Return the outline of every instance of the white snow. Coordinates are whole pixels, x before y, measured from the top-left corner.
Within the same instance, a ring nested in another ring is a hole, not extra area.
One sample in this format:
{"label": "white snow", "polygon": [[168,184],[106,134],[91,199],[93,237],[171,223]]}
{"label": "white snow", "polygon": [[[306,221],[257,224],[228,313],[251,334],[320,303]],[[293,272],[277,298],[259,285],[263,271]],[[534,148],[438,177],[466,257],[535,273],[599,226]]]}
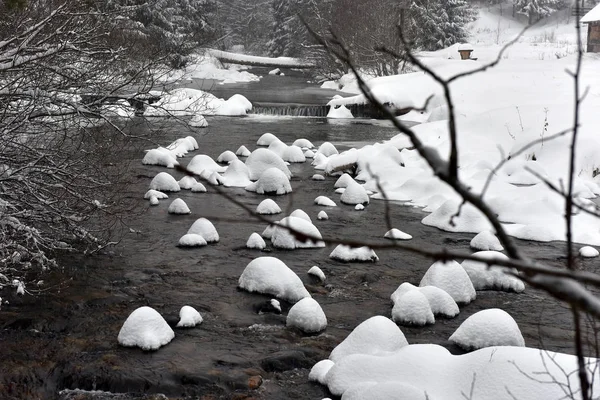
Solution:
{"label": "white snow", "polygon": [[[497,290],[518,292],[523,292],[525,288],[524,284],[521,280],[509,274],[518,272],[514,269],[502,267],[495,265],[488,267],[486,263],[470,260],[465,260],[461,265],[467,273],[476,290]],[[495,259],[504,260],[508,259],[507,255],[494,251],[482,251],[472,254],[486,260]]]}
{"label": "white snow", "polygon": [[174,337],[174,333],[162,316],[157,311],[150,307],[144,306],[133,311],[127,318],[118,334],[118,343],[124,346],[131,347],[137,346],[145,350],[155,350],[169,343]]}
{"label": "white snow", "polygon": [[180,321],[178,322],[177,327],[194,327],[199,324],[203,322],[203,319],[200,313],[194,308],[186,305],[181,308],[179,313]]}
{"label": "white snow", "polygon": [[227,167],[221,166],[214,161],[210,156],[204,154],[200,154],[194,156],[187,165],[187,169],[192,172],[201,176],[205,176],[207,172],[215,172],[222,173],[226,171]]}
{"label": "white snow", "polygon": [[412,239],[412,235],[406,233],[396,228],[392,228],[392,229],[388,231],[384,234],[384,238],[390,239],[393,240],[408,240]]}
{"label": "white snow", "polygon": [[177,192],[181,190],[175,178],[166,172],[160,172],[153,178],[150,184],[149,188],[154,190],[166,192]]}
{"label": "white snow", "polygon": [[329,218],[326,212],[322,210],[318,213],[317,218],[319,220],[328,220]]}
{"label": "white snow", "polygon": [[239,279],[239,287],[250,292],[257,292],[271,295],[289,302],[294,303],[302,299],[310,296],[299,277],[288,267],[280,260],[274,257],[260,257],[253,260],[247,265]]}
{"label": "white snow", "polygon": [[274,134],[270,133],[263,133],[265,134],[261,135],[257,141],[257,145],[262,146],[268,146],[272,143],[279,140]]}
{"label": "white snow", "polygon": [[355,385],[346,390],[340,400],[361,400],[365,399],[374,400],[437,400],[437,398],[432,398],[425,390],[417,388],[409,383],[397,382],[391,382],[379,383],[369,382]]}
{"label": "white snow", "polygon": [[193,184],[191,188],[191,192],[199,193],[203,192],[207,192],[207,190],[206,188],[202,183],[198,182],[194,184]]}
{"label": "white snow", "polygon": [[203,128],[208,127],[208,123],[203,115],[199,114],[194,114],[188,123],[190,126],[195,127]]}
{"label": "white snow", "polygon": [[581,248],[580,247],[579,253],[581,257],[588,258],[592,258],[596,257],[600,254],[598,250],[590,246],[585,246]]}
{"label": "white snow", "polygon": [[275,68],[275,69],[269,71],[268,74],[271,75],[280,75],[282,74],[280,69],[279,68]]}
{"label": "white snow", "polygon": [[205,218],[198,218],[192,225],[189,229],[187,233],[190,234],[197,234],[202,236],[206,241],[208,243],[219,242],[219,235],[213,224],[209,220]]}
{"label": "white snow", "polygon": [[361,211],[365,209],[363,208],[365,208],[363,204],[356,204],[354,208],[357,211]]}
{"label": "white snow", "polygon": [[337,149],[332,143],[328,142],[324,142],[324,143],[320,145],[316,153],[317,155],[320,154],[324,155],[326,157],[339,153]]}
{"label": "white snow", "polygon": [[348,246],[343,244],[339,244],[329,255],[330,258],[335,259],[346,262],[357,261],[369,261],[374,262],[378,260],[378,257],[373,250],[366,246],[361,247],[357,248]]}
{"label": "white snow", "polygon": [[293,143],[294,146],[297,146],[303,149],[311,149],[315,147],[312,142],[307,139],[303,138],[298,138],[300,139],[296,139]]}
{"label": "white snow", "polygon": [[246,243],[246,247],[250,249],[257,249],[262,250],[266,248],[266,244],[264,240],[258,233],[254,232],[253,232],[248,239]]}
{"label": "white snow", "polygon": [[249,149],[245,148],[247,147],[243,145],[241,145],[236,152],[236,155],[242,157],[246,157],[250,156],[251,153]]}
{"label": "white snow", "polygon": [[479,233],[471,240],[470,245],[473,249],[486,251],[487,250],[496,251],[500,251],[504,250],[504,249],[499,240],[492,231],[486,230]]}
{"label": "white snow", "polygon": [[408,344],[404,335],[397,325],[391,320],[383,316],[373,316],[360,324],[338,345],[331,352],[329,359],[335,363],[339,362],[345,358],[354,354],[381,356],[396,352]]}
{"label": "white snow", "polygon": [[[477,233],[491,228],[491,224],[487,220],[483,214],[473,206],[468,203],[461,206],[462,202],[452,200],[448,200],[433,212],[422,220],[423,224],[439,228],[440,229],[452,232],[470,232]],[[457,215],[458,208],[461,207],[460,213]]]}
{"label": "white snow", "polygon": [[331,106],[329,111],[327,115],[327,118],[338,119],[350,119],[354,118],[354,117],[351,111],[343,105],[339,105],[337,106]]}
{"label": "white snow", "polygon": [[395,303],[392,310],[392,318],[396,323],[420,326],[434,323],[435,321],[434,316],[427,298],[419,290],[410,290],[402,296]]}
{"label": "white snow", "polygon": [[310,297],[307,297],[300,300],[290,308],[286,321],[287,326],[299,329],[306,333],[314,333],[319,332],[325,329],[327,325],[327,318],[321,307],[316,300]]}
{"label": "white snow", "polygon": [[334,364],[334,362],[328,359],[326,359],[318,362],[313,366],[310,372],[308,377],[309,381],[315,381],[321,384],[325,384],[326,380],[325,379],[327,374],[330,369]]}
{"label": "white snow", "polygon": [[293,145],[291,146],[286,146],[286,147],[281,156],[285,162],[296,163],[302,163],[306,161],[306,158],[301,148],[297,146]]}
{"label": "white snow", "polygon": [[194,177],[185,175],[187,176],[182,177],[178,182],[180,189],[191,190],[195,185],[199,184],[198,183]]}
{"label": "white snow", "polygon": [[246,115],[251,110],[252,106],[250,102],[244,97],[238,94],[231,96],[228,100],[220,99],[209,93],[201,90],[186,88],[179,88],[168,92],[163,92],[159,101],[149,106],[144,113],[145,116],[154,117],[181,116],[210,115],[218,115],[229,116]]}
{"label": "white snow", "polygon": [[[228,68],[224,68],[222,63],[211,53],[211,49],[203,54],[196,54],[192,55],[192,61],[184,69],[180,75],[180,79],[185,80],[215,80],[229,83],[244,82],[242,83],[260,81],[259,77],[247,71],[239,70],[239,65],[232,65]],[[172,79],[176,77],[168,77]]]}
{"label": "white snow", "polygon": [[497,346],[525,346],[524,340],[518,325],[508,313],[498,308],[493,308],[480,311],[467,318],[451,336],[448,341],[468,350],[479,349],[486,347]]}
{"label": "white snow", "polygon": [[168,213],[171,214],[190,214],[191,212],[185,201],[179,198],[173,200],[169,206],[168,209]]}
{"label": "white snow", "polygon": [[306,150],[304,153],[305,158],[313,158],[315,157],[315,153],[311,150]]}
{"label": "white snow", "polygon": [[435,286],[445,291],[458,303],[467,304],[476,298],[476,292],[470,279],[463,267],[455,261],[444,262],[438,261],[431,265],[420,282],[419,286]]}
{"label": "white snow", "polygon": [[149,200],[149,204],[152,206],[156,206],[159,205],[159,201],[157,197],[153,196],[151,196]]}
{"label": "white snow", "polygon": [[[325,243],[321,240],[322,236],[317,227],[310,222],[303,218],[288,216],[280,221],[274,227],[270,234],[270,238],[273,246],[277,248],[289,249],[304,248],[318,248],[325,247]],[[301,234],[297,238],[296,234]],[[293,233],[289,231],[293,229]]]}
{"label": "white snow", "polygon": [[252,183],[249,178],[249,172],[247,166],[240,160],[236,158],[230,161],[229,165],[226,170],[221,177],[222,182],[224,186],[229,187],[245,187]]}
{"label": "white snow", "polygon": [[334,207],[336,206],[335,202],[326,196],[318,196],[314,201],[315,204],[328,207]]}
{"label": "white snow", "polygon": [[151,199],[149,198],[154,197],[157,199],[167,199],[168,197],[168,195],[164,193],[157,190],[151,189],[147,191],[144,196],[144,199]]}
{"label": "white snow", "polygon": [[369,197],[364,187],[353,180],[349,181],[345,191],[341,194],[340,201],[343,203],[352,205],[363,204],[369,204]]}
{"label": "white snow", "polygon": [[281,213],[282,211],[281,209],[274,200],[270,199],[265,199],[258,205],[256,209],[256,213],[265,215],[269,215]]}
{"label": "white snow", "polygon": [[299,68],[309,66],[313,65],[297,58],[287,57],[277,57],[275,58],[249,55],[229,52],[212,49],[208,49],[207,53],[214,57],[226,59],[229,62],[249,63],[264,66],[285,66],[291,68]]}
{"label": "white snow", "polygon": [[407,282],[404,282],[394,291],[390,297],[395,307],[396,305],[404,295],[411,291],[417,291],[424,295],[429,304],[429,308],[434,316],[440,315],[447,318],[452,318],[459,314],[459,307],[451,296],[444,290],[434,286],[429,286],[417,287]]}
{"label": "white snow", "polygon": [[270,302],[274,309],[275,308],[280,314],[282,310],[281,307],[281,306],[279,301],[275,299],[271,299]]}
{"label": "white snow", "polygon": [[193,233],[189,233],[184,235],[179,239],[178,246],[183,247],[199,247],[207,245],[207,242],[203,236],[199,234]]}
{"label": "white snow", "polygon": [[264,148],[259,148],[252,152],[248,157],[246,161],[246,165],[248,168],[251,180],[258,180],[267,169],[276,168],[282,171],[288,179],[291,178],[291,173],[282,158],[272,151]]}
{"label": "white snow", "polygon": [[307,273],[316,277],[322,282],[326,281],[326,277],[323,271],[317,266],[312,266],[308,271]]}
{"label": "white snow", "polygon": [[317,181],[321,181],[325,180],[325,177],[323,175],[319,174],[314,174],[311,179]]}
{"label": "white snow", "polygon": [[256,182],[251,183],[244,188],[248,191],[255,192],[259,194],[274,194],[281,195],[293,192],[288,178],[284,172],[281,169],[273,167],[274,168],[269,168],[262,172],[259,178]]}
{"label": "white snow", "polygon": [[173,155],[168,152],[165,152],[158,149],[152,149],[147,151],[142,161],[142,164],[149,165],[155,165],[164,166],[168,168],[175,168],[173,167],[180,164]]}
{"label": "white snow", "polygon": [[583,23],[588,23],[596,21],[600,21],[600,5],[597,5],[593,8],[581,18],[580,22]]}
{"label": "white snow", "polygon": [[239,159],[238,158],[235,153],[229,150],[227,150],[223,152],[217,157],[217,161],[218,163],[222,163],[229,164],[231,161]]}
{"label": "white snow", "polygon": [[344,172],[337,180],[334,185],[335,188],[346,188],[350,182],[355,182],[353,178],[348,174]]}

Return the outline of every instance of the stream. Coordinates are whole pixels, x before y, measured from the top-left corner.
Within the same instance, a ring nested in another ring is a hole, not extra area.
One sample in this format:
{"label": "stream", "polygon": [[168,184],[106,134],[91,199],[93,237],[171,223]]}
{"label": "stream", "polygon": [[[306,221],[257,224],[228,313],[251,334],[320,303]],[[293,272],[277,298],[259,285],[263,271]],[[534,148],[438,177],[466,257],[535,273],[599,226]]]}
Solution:
{"label": "stream", "polygon": [[[61,258],[63,269],[42,277],[52,289],[35,295],[17,296],[6,291],[1,295],[10,301],[0,309],[0,399],[122,399],[161,398],[143,394],[164,394],[170,398],[219,399],[321,399],[329,396],[327,389],[306,379],[315,362],[321,360],[361,322],[374,315],[391,316],[390,294],[404,281],[417,284],[433,260],[401,250],[376,251],[380,259],[377,263],[342,263],[328,258],[333,247],[291,251],[272,249],[262,252],[245,248],[246,241],[252,232],[260,233],[267,227],[209,189],[208,193],[181,191],[151,209],[142,198],[152,177],[166,168],[141,165],[142,149],[149,148],[147,141],[129,149],[115,149],[125,162],[130,161],[128,196],[138,200],[142,211],[129,219],[130,230],[117,246],[90,257],[72,255]],[[260,135],[269,131],[288,144],[302,136],[317,145],[329,140],[341,150],[393,137],[397,132],[387,122],[358,120],[342,122],[324,119],[252,116],[243,118],[207,117],[209,128],[192,130],[201,148],[182,159],[184,165],[196,154],[206,154],[216,159],[223,150],[235,150],[242,144],[253,150]],[[469,315],[484,309],[498,307],[510,313],[520,326],[527,346],[573,353],[570,309],[529,286],[523,294],[483,291],[453,319],[442,319],[427,327],[401,327],[409,343],[438,343],[458,354],[462,351],[449,345],[448,338]],[[325,238],[383,241],[385,204],[374,200],[362,212],[341,204],[333,190],[334,176],[318,182],[310,178],[317,172],[307,163],[291,165],[293,194],[272,197],[287,214],[299,207],[308,213]],[[307,335],[285,328],[285,316],[291,305],[282,301],[283,313],[258,312],[271,297],[237,290],[238,277],[253,258],[266,255],[278,257],[296,272],[327,315],[328,329],[317,335]],[[119,346],[116,339],[121,325],[135,308],[146,305],[153,307],[174,327],[182,305],[191,305],[201,312],[205,322],[193,329],[175,329],[175,339],[154,353]],[[416,208],[393,203],[389,210],[394,226],[413,235],[412,243],[424,247],[446,246],[468,252],[472,234],[447,233],[419,223],[426,213]],[[221,238],[218,243],[195,249],[176,248],[178,240],[199,216],[211,219]],[[518,242],[529,256],[553,265],[563,264],[563,243]],[[191,134],[180,125],[163,121],[153,137],[161,146]],[[231,187],[227,192],[254,209],[266,196]],[[319,194],[331,197],[339,206],[325,209],[330,219],[320,222],[315,215],[324,208],[312,203]],[[192,211],[190,215],[168,215],[167,206],[176,197],[184,199]],[[305,273],[315,264],[328,276],[323,285]],[[74,388],[130,394],[121,396],[98,392],[59,392]],[[581,266],[593,272],[593,261],[583,261]],[[178,180],[182,174],[168,169]]]}

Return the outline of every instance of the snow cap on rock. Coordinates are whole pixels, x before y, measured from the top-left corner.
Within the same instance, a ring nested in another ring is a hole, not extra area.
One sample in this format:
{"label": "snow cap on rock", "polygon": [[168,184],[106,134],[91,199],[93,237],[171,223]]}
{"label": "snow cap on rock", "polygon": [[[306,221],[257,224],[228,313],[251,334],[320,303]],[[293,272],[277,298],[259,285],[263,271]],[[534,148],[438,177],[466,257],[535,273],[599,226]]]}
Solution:
{"label": "snow cap on rock", "polygon": [[203,319],[201,315],[197,310],[190,306],[185,306],[181,307],[179,314],[180,320],[177,325],[177,327],[193,327],[201,323],[202,323]]}
{"label": "snow cap on rock", "polygon": [[265,199],[258,205],[256,209],[256,213],[265,215],[269,215],[281,213],[282,211],[281,209],[274,200],[270,199]]}
{"label": "snow cap on rock", "polygon": [[168,209],[168,213],[171,214],[175,214],[179,215],[186,214],[190,214],[191,212],[185,201],[179,198],[178,198],[174,200],[173,200],[169,206]]}
{"label": "snow cap on rock", "polygon": [[500,309],[494,308],[477,312],[466,319],[452,335],[449,339],[451,342],[467,350],[479,349],[492,346],[525,346],[524,340],[520,330],[514,319],[506,312]]}
{"label": "snow cap on rock", "polygon": [[431,265],[422,279],[419,286],[435,286],[444,290],[458,303],[467,304],[476,298],[476,292],[470,279],[463,267],[454,260],[446,262],[438,261]]}
{"label": "snow cap on rock", "polygon": [[166,172],[160,172],[153,178],[150,184],[149,189],[166,192],[177,192],[181,190],[178,183],[173,176]]}
{"label": "snow cap on rock", "polygon": [[208,219],[204,218],[198,218],[192,225],[189,229],[187,233],[199,234],[205,239],[207,243],[218,242],[219,240],[219,235],[216,229],[212,223]]}
{"label": "snow cap on rock", "polygon": [[325,329],[327,325],[327,320],[325,314],[317,301],[310,297],[306,297],[298,301],[289,311],[286,321],[286,326],[296,328],[306,333],[314,333],[319,332]]}
{"label": "snow cap on rock", "polygon": [[118,335],[118,341],[120,345],[131,347],[137,346],[145,350],[155,350],[169,343],[174,337],[174,332],[160,314],[151,307],[143,306],[133,311],[125,321]]}

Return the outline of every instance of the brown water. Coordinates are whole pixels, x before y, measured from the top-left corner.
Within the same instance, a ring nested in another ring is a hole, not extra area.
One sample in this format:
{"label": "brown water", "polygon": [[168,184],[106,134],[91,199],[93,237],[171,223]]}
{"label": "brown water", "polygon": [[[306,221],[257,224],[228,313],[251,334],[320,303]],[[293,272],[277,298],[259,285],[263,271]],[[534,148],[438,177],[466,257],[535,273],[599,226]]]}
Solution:
{"label": "brown water", "polygon": [[[342,263],[328,259],[333,247],[321,249],[261,252],[244,248],[250,233],[263,231],[266,225],[253,219],[215,193],[193,193],[183,191],[131,220],[131,230],[116,247],[94,257],[65,257],[64,272],[43,277],[49,284],[62,285],[36,297],[7,295],[10,302],[0,310],[0,399],[54,398],[62,388],[96,389],[120,393],[163,393],[172,398],[235,399],[320,399],[328,396],[326,389],[306,379],[312,364],[326,356],[357,324],[374,315],[391,315],[390,295],[403,281],[417,284],[432,261],[401,250],[378,251],[378,263]],[[464,319],[481,309],[500,307],[510,313],[520,326],[528,346],[572,353],[571,316],[567,308],[529,287],[524,293],[479,292],[476,301],[462,308],[459,317],[422,328],[401,327],[410,343],[436,343],[452,348],[446,340]],[[357,122],[342,124],[313,119],[212,118],[208,129],[194,131],[201,149],[185,157],[183,165],[195,154],[205,153],[215,158],[224,150],[236,150],[242,143],[254,150],[257,138],[268,130],[287,143],[304,136],[317,145],[328,139],[343,148],[351,144],[388,138],[396,134],[390,127]],[[277,256],[298,274],[328,316],[328,328],[321,334],[309,336],[285,328],[285,316],[290,305],[283,302],[283,315],[256,312],[270,297],[237,290],[238,278],[249,261],[263,255]],[[324,237],[379,241],[385,232],[384,203],[375,200],[361,213],[345,205],[325,209],[331,219],[324,221],[315,220],[320,207],[312,203],[317,195],[327,195],[340,204],[333,190],[334,177],[319,182],[309,179],[316,171],[307,163],[291,165],[293,194],[274,198],[286,213],[300,207],[310,215]],[[154,307],[172,324],[177,323],[180,306],[191,305],[201,312],[205,322],[193,329],[176,329],[176,337],[170,344],[153,353],[118,346],[116,338],[122,324],[132,310],[144,305]],[[413,235],[413,243],[426,247],[446,246],[467,251],[471,234],[450,234],[421,224],[422,210],[392,204],[391,216],[395,226]],[[202,216],[211,219],[222,238],[219,243],[196,249],[181,249],[175,246],[194,220]],[[133,159],[131,194],[147,207],[142,197],[152,177],[164,168],[141,165],[142,151],[123,151],[123,157]],[[562,264],[563,245],[521,242],[528,254],[550,264]],[[168,123],[160,129],[157,141],[163,145],[190,133]],[[166,211],[171,198],[182,197],[193,212],[186,216],[171,216]],[[239,189],[228,189],[228,193],[253,208],[266,197]],[[316,264],[328,275],[325,285],[312,280],[305,272]],[[598,270],[598,261],[583,261],[582,268]]]}

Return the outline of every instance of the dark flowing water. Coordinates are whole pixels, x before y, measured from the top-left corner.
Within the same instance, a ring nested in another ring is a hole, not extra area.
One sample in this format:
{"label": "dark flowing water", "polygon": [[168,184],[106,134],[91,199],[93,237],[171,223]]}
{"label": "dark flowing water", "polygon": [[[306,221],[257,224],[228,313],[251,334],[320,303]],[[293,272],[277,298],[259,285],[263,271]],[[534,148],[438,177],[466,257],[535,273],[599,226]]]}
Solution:
{"label": "dark flowing water", "polygon": [[[132,230],[118,246],[94,257],[71,257],[64,260],[65,270],[44,276],[47,282],[58,286],[37,296],[6,296],[11,303],[0,310],[0,399],[56,398],[60,389],[94,389],[119,393],[163,393],[172,398],[231,399],[320,399],[328,396],[327,389],[306,380],[312,364],[324,358],[357,324],[374,315],[391,315],[390,294],[404,281],[417,284],[433,261],[401,250],[378,251],[378,263],[341,263],[328,258],[333,248],[287,251],[271,249],[268,253],[244,248],[250,233],[263,231],[266,225],[253,219],[215,193],[193,193],[183,191],[129,221]],[[183,159],[184,166],[194,154],[207,154],[215,158],[224,150],[236,150],[242,143],[253,150],[259,135],[269,131],[288,143],[301,136],[317,144],[332,140],[340,149],[389,138],[396,133],[384,123],[374,124],[358,121],[343,123],[307,118],[208,118],[210,128],[193,131],[201,149]],[[511,314],[520,326],[528,346],[573,353],[570,311],[538,291],[529,288],[523,293],[479,292],[476,301],[461,308],[460,316],[422,328],[401,327],[410,343],[436,343],[450,347],[447,339],[467,317],[480,310],[499,306]],[[384,202],[374,201],[361,212],[339,203],[339,196],[333,193],[334,176],[320,182],[309,179],[316,172],[308,163],[291,165],[293,194],[274,198],[287,214],[298,207],[307,212],[324,237],[380,241],[385,231]],[[250,260],[263,255],[277,256],[296,272],[327,315],[329,327],[322,333],[310,336],[285,328],[285,316],[290,305],[283,302],[283,315],[257,312],[270,297],[237,290],[239,276]],[[201,312],[205,322],[193,329],[177,329],[174,341],[154,353],[118,346],[116,337],[123,322],[135,308],[146,305],[156,308],[171,324],[177,323],[180,306],[191,305]],[[425,214],[417,209],[394,204],[390,209],[393,225],[413,235],[413,243],[424,247],[445,246],[466,251],[472,234],[450,234],[419,223]],[[181,249],[175,245],[197,217],[209,217],[222,237],[219,243],[196,249]],[[147,203],[142,198],[152,177],[165,168],[141,165],[142,151],[122,150],[123,158],[132,160],[130,193],[145,208]],[[528,254],[550,264],[562,264],[562,245],[521,242]],[[155,138],[163,146],[190,133],[180,126],[166,123]],[[312,203],[318,195],[331,196],[340,206],[325,209],[331,219],[319,222],[315,216],[323,208]],[[179,217],[167,213],[168,203],[177,196],[185,200],[193,214]],[[252,208],[266,197],[239,189],[227,189],[230,194]],[[325,284],[314,281],[305,273],[316,264],[328,275]],[[582,268],[597,270],[597,261],[583,261]],[[61,398],[87,398],[63,394]]]}

